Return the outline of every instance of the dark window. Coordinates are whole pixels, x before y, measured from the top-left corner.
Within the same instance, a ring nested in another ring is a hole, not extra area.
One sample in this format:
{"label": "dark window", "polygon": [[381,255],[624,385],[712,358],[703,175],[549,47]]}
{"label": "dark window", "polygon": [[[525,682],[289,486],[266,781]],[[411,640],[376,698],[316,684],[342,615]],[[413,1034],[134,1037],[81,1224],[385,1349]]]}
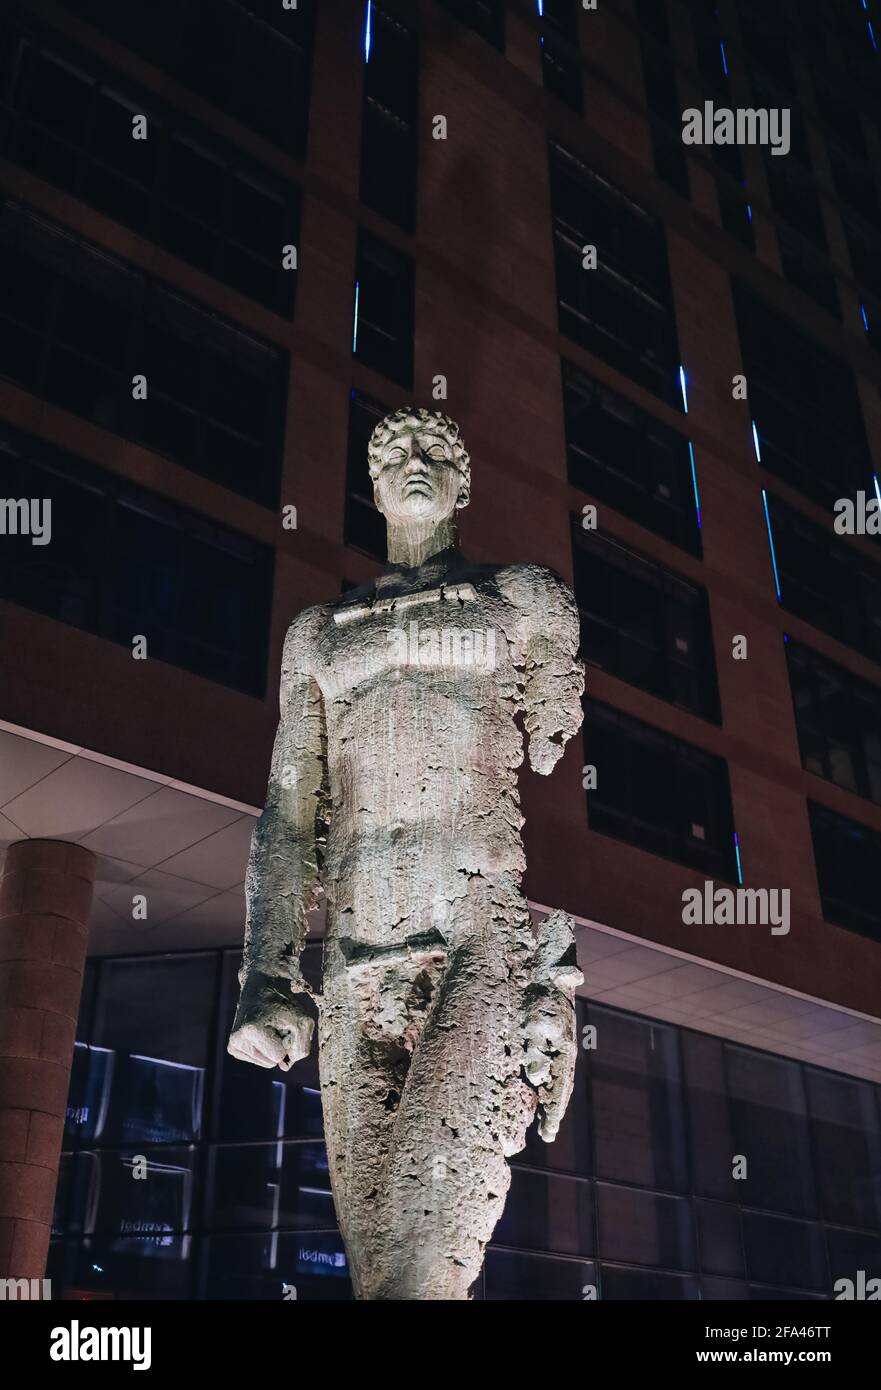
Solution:
{"label": "dark window", "polygon": [[505,30],[504,0],[440,0],[441,5],[458,19],[486,39],[500,50],[504,49]]}
{"label": "dark window", "polygon": [[[641,35],[640,42],[646,98],[650,116],[650,129],[655,167],[659,177],[685,197],[689,196],[688,164],[681,136],[682,109],[678,95],[675,65],[668,50],[656,42]],[[666,16],[663,0],[652,0],[651,10],[645,5],[640,12],[640,22],[644,24],[643,11],[654,15],[656,21],[664,20],[661,27],[666,32]]]}
{"label": "dark window", "polygon": [[727,765],[718,757],[592,700],[585,699],[585,761],[597,768],[597,788],[588,793],[588,817],[591,828],[730,882],[736,881],[733,822]]}
{"label": "dark window", "polygon": [[732,285],[744,368],[748,378],[750,410],[759,434],[762,466],[825,506],[870,482],[871,466],[859,399],[852,370],[819,346],[814,340],[802,336],[789,320],[734,279]]}
{"label": "dark window", "polygon": [[878,866],[881,861],[881,834],[809,800],[808,804],[821,900],[824,918],[828,921],[881,941],[881,906],[878,893]]}
{"label": "dark window", "polygon": [[[219,280],[282,313],[291,313],[296,275],[282,266],[283,246],[297,244],[299,221],[299,190],[183,117],[126,79],[104,69],[92,53],[66,46],[55,37],[45,41],[28,37],[23,29],[10,32],[12,69],[1,139],[5,155],[163,246]],[[147,118],[147,139],[132,139],[133,115]]]}
{"label": "dark window", "polygon": [[541,47],[541,56],[544,87],[547,91],[556,96],[578,114],[583,114],[583,103],[581,69],[579,60],[566,53],[558,43],[544,41]]}
{"label": "dark window", "polygon": [[843,149],[833,140],[827,138],[826,146],[836,190],[843,201],[849,203],[870,226],[876,236],[881,235],[881,212],[871,167],[867,160],[856,157],[848,150]]}
{"label": "dark window", "polygon": [[[663,225],[553,142],[549,146],[560,331],[672,404],[679,402],[677,379],[678,351]],[[589,244],[597,248],[597,269],[583,267],[583,248]]]}
{"label": "dark window", "polygon": [[845,214],[842,219],[844,226],[851,261],[856,279],[873,293],[876,298],[881,298],[881,258],[878,237],[869,229],[858,226],[856,221]]}
{"label": "dark window", "polygon": [[[288,356],[120,260],[7,202],[0,210],[0,240],[7,263],[0,293],[0,376],[119,435],[129,437],[256,501],[273,506],[278,497]],[[132,377],[140,373],[147,378],[147,399],[133,400]]]}
{"label": "dark window", "polygon": [[876,1178],[881,1171],[881,1126],[872,1086],[867,1082],[806,1067],[805,1077],[816,1161],[815,1165],[822,1209],[826,1220],[850,1226],[881,1228],[881,1186]]}
{"label": "dark window", "polygon": [[373,485],[369,473],[367,457],[367,446],[374,428],[388,412],[386,408],[359,392],[352,391],[350,401],[346,506],[345,517],[345,543],[362,550],[384,563],[386,556],[386,526],[384,518],[375,505],[373,497]]}
{"label": "dark window", "polygon": [[751,70],[766,70],[791,91],[796,91],[795,81],[790,55],[792,43],[784,7],[769,6],[762,0],[737,0],[737,9],[741,33]]}
{"label": "dark window", "polygon": [[[586,1019],[596,1030],[597,1045],[586,1056],[597,1177],[632,1185],[682,1191],[688,1188],[687,1127],[677,1031],[669,1026],[604,1007],[590,1000],[586,1006]],[[614,1258],[633,1258],[632,1254],[618,1256],[609,1248],[604,1253]]]}
{"label": "dark window", "polygon": [[417,143],[416,126],[418,111],[418,41],[416,35],[374,6],[372,12],[372,41],[370,58],[365,68],[362,134],[360,198],[369,206],[411,232],[415,224]]}
{"label": "dark window", "polygon": [[296,158],[304,158],[306,145],[315,0],[299,0],[296,9],[287,9],[277,0],[247,0],[247,6],[234,0],[152,0],[151,5],[121,4],[116,0],[63,0],[79,19],[102,29],[234,119],[262,134]]}
{"label": "dark window", "polygon": [[751,250],[755,250],[755,238],[753,229],[752,210],[746,188],[742,158],[737,145],[716,145],[710,147],[710,154],[716,169],[715,182],[723,228]]}
{"label": "dark window", "polygon": [[807,243],[781,226],[777,228],[782,267],[785,277],[830,313],[840,317],[840,306],[835,275],[828,260],[817,255]]}
{"label": "dark window", "polygon": [[850,791],[881,804],[881,689],[860,679],[845,669],[789,639],[786,649],[802,762],[805,769]]}
{"label": "dark window", "polygon": [[408,389],[412,385],[414,324],[414,261],[363,231],[359,235],[357,259],[354,352],[364,364]]}
{"label": "dark window", "polygon": [[572,484],[694,554],[700,553],[700,540],[688,443],[683,437],[628,400],[581,373],[565,360],[563,364],[563,387],[569,480]]}
{"label": "dark window", "polygon": [[755,250],[755,240],[752,209],[747,192],[742,186],[735,186],[722,175],[716,175],[716,188],[720,211],[720,218],[724,229],[750,250]]}
{"label": "dark window", "polygon": [[717,0],[689,0],[694,40],[702,86],[707,97],[712,97],[719,105],[731,107],[728,86],[731,56],[721,30]]}
{"label": "dark window", "polygon": [[146,635],[150,656],[256,696],[264,694],[274,555],[270,549],[87,462],[5,428],[0,448],[5,491],[13,498],[51,499],[51,547],[33,546],[29,535],[8,536],[0,552],[0,592],[7,599],[129,647],[135,634]]}
{"label": "dark window", "polygon": [[573,532],[575,589],[581,622],[582,650],[588,663],[703,717],[719,722],[719,703],[706,592],[619,543],[577,526]]}
{"label": "dark window", "polygon": [[580,0],[544,0],[543,8],[545,24],[559,32],[569,43],[577,46],[579,41],[578,26],[578,12],[581,7]]}
{"label": "dark window", "polygon": [[[769,1057],[730,1042],[723,1042],[730,1107],[734,1153],[747,1155],[749,1164],[749,1205],[800,1215],[815,1214],[816,1203],[811,1164],[807,1112],[801,1068],[796,1062],[780,1057]],[[757,1279],[764,1277],[748,1268],[748,1274]],[[802,1282],[797,1280],[775,1279],[768,1282]]]}
{"label": "dark window", "polygon": [[768,500],[782,602],[784,607],[849,646],[881,663],[881,566],[833,533],[831,527],[821,528],[788,507],[776,497],[769,495]]}

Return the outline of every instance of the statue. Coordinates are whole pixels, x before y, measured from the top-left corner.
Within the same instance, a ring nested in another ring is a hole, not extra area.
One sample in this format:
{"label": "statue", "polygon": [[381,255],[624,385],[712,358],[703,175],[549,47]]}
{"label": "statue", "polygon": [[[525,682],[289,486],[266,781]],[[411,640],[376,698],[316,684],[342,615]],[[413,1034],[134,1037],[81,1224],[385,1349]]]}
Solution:
{"label": "statue", "polygon": [[[455,422],[442,414],[408,407],[386,417],[373,431],[367,455],[377,505],[387,520],[389,564],[380,579],[294,618],[283,646],[280,712],[265,809],[254,829],[246,883],[247,917],[240,1000],[228,1048],[233,1057],[284,1070],[308,1054],[316,1013],[325,1132],[333,1192],[356,1295],[360,1299],[466,1299],[502,1210],[511,1178],[506,1159],[521,1149],[534,1116],[545,1141],[553,1140],[571,1095],[576,1054],[574,992],[580,982],[571,917],[556,911],[534,932],[520,884],[525,867],[517,779],[526,730],[531,768],[548,775],[582,720],[578,614],[570,589],[551,571],[535,565],[479,566],[467,564],[456,544],[454,514],[470,500],[470,462]],[[322,888],[327,902],[322,994],[315,998],[299,970],[306,915]]]}

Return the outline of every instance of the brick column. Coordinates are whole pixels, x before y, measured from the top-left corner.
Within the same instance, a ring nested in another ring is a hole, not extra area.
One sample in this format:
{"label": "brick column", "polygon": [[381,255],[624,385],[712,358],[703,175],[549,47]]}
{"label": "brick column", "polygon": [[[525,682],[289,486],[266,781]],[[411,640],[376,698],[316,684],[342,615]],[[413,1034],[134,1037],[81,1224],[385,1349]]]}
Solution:
{"label": "brick column", "polygon": [[9,846],[0,883],[0,1277],[41,1278],[45,1272],[86,949],[96,858],[77,844],[49,840],[23,840]]}

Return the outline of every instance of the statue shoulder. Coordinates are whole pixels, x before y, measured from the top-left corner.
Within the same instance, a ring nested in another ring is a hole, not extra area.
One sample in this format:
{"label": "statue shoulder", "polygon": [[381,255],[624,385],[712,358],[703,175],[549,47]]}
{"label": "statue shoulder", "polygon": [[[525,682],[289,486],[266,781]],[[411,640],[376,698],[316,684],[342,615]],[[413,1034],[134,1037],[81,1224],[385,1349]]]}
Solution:
{"label": "statue shoulder", "polygon": [[508,566],[497,571],[495,579],[500,592],[523,613],[544,621],[555,616],[567,616],[576,611],[575,598],[569,586],[553,569],[536,564],[528,563]]}
{"label": "statue shoulder", "polygon": [[312,606],[301,611],[290,623],[285,637],[282,664],[282,677],[288,679],[296,675],[305,675],[313,673],[319,635],[322,628],[327,622],[332,610],[332,604]]}

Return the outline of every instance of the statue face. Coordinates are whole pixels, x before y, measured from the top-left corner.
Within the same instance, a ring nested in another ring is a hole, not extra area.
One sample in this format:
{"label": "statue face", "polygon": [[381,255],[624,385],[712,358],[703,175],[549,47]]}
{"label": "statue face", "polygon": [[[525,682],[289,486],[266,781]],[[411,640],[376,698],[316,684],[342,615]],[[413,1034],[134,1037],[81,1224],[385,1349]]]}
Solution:
{"label": "statue face", "polygon": [[374,496],[379,510],[391,521],[402,522],[416,520],[438,523],[450,517],[455,509],[462,482],[461,475],[453,460],[450,446],[442,436],[428,429],[404,430],[394,435],[382,450],[381,470],[374,483]]}

